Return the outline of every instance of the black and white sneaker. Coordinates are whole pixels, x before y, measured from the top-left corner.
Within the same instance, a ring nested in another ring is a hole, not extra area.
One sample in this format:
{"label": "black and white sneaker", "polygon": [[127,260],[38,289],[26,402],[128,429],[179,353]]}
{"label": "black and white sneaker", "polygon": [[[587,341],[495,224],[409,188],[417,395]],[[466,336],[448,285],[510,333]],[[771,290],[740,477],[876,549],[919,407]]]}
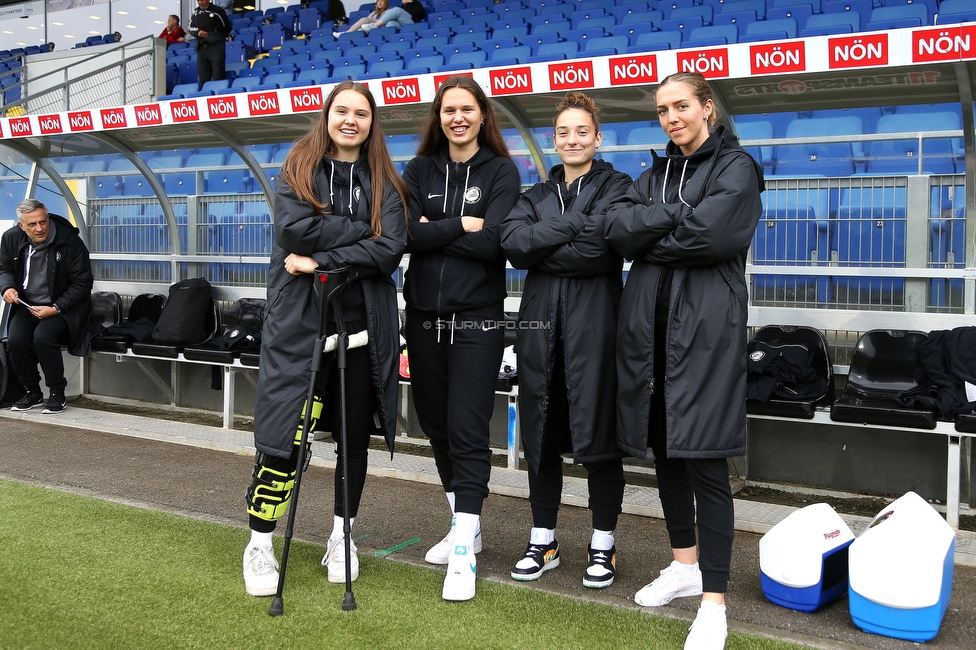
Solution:
{"label": "black and white sneaker", "polygon": [[44,400],[41,391],[29,391],[9,409],[13,411],[26,411],[42,404]]}
{"label": "black and white sneaker", "polygon": [[66,408],[66,396],[62,393],[58,394],[56,393],[52,393],[49,398],[42,411],[43,414],[52,414],[61,413]]}
{"label": "black and white sneaker", "polygon": [[517,562],[511,574],[512,579],[523,581],[537,580],[544,572],[558,567],[560,562],[558,544],[554,539],[549,545],[529,544],[522,559]]}
{"label": "black and white sneaker", "polygon": [[598,550],[588,547],[588,564],[584,573],[583,582],[584,586],[590,588],[604,588],[608,587],[613,583],[615,575],[616,551],[615,546],[608,550]]}

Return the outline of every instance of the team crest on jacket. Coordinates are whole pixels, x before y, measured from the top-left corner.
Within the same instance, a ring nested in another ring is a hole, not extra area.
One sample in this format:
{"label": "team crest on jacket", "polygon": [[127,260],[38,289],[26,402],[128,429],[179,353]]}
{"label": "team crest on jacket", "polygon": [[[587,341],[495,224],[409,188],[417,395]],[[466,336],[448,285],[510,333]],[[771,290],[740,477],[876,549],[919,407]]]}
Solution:
{"label": "team crest on jacket", "polygon": [[61,260],[61,254],[60,252],[56,252],[56,262],[60,262]]}
{"label": "team crest on jacket", "polygon": [[359,202],[361,197],[362,189],[360,186],[356,186],[353,190],[353,194],[356,202]]}
{"label": "team crest on jacket", "polygon": [[749,356],[750,360],[754,362],[759,362],[765,355],[765,351],[757,350],[752,352]]}
{"label": "team crest on jacket", "polygon": [[476,186],[467,189],[464,195],[464,202],[466,203],[473,204],[479,202],[482,196],[482,192],[480,188]]}

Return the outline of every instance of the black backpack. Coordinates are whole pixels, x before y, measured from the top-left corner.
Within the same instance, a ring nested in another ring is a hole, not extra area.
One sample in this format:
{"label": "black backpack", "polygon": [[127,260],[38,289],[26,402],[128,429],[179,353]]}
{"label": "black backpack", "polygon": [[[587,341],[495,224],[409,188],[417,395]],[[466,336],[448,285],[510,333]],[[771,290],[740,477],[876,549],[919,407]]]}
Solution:
{"label": "black backpack", "polygon": [[169,294],[152,334],[153,343],[183,346],[200,344],[213,336],[211,318],[213,309],[212,288],[209,282],[204,278],[193,278],[176,283],[170,287]]}

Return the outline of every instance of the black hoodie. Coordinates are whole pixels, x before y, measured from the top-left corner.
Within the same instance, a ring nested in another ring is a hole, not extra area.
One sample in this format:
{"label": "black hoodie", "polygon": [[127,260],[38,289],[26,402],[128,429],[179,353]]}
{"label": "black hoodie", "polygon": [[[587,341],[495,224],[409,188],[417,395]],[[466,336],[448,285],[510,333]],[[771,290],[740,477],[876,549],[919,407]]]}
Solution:
{"label": "black hoodie", "polygon": [[[410,307],[442,316],[503,301],[506,297],[505,280],[505,260],[499,241],[500,224],[519,198],[520,180],[518,168],[511,159],[499,156],[486,146],[465,162],[453,162],[448,157],[446,148],[430,156],[418,156],[409,162],[402,176],[411,192],[407,252],[411,254],[404,285],[404,298]],[[462,216],[484,218],[482,231],[465,234],[461,221]],[[426,217],[429,221],[421,224],[420,217]]]}

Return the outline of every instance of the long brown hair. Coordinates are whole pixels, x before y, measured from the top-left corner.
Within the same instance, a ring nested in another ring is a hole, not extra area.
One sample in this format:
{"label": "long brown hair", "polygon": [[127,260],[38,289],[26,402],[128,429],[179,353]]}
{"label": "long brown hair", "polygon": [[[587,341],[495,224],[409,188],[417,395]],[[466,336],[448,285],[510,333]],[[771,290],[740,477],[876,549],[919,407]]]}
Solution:
{"label": "long brown hair", "polygon": [[317,213],[325,214],[330,206],[316,196],[314,178],[316,169],[324,157],[331,157],[337,154],[337,149],[329,133],[328,124],[328,114],[338,94],[346,90],[353,90],[366,98],[372,114],[369,133],[360,148],[360,158],[365,157],[371,173],[372,187],[370,227],[375,238],[382,234],[382,203],[387,183],[391,183],[403,202],[405,213],[408,202],[408,189],[398,174],[389,155],[384,134],[373,96],[365,86],[347,79],[338,84],[329,95],[317,122],[308,133],[297,141],[288,153],[282,165],[281,174],[284,181],[294,188],[300,199],[312,205]]}
{"label": "long brown hair", "polygon": [[417,156],[429,156],[449,145],[448,141],[443,131],[440,115],[443,102],[443,97],[447,90],[458,88],[469,91],[475,98],[485,120],[477,136],[479,146],[486,146],[498,156],[511,159],[507,146],[501,133],[500,125],[493,107],[481,87],[471,77],[456,75],[445,80],[437,91],[429,113],[422,141],[417,152]]}

